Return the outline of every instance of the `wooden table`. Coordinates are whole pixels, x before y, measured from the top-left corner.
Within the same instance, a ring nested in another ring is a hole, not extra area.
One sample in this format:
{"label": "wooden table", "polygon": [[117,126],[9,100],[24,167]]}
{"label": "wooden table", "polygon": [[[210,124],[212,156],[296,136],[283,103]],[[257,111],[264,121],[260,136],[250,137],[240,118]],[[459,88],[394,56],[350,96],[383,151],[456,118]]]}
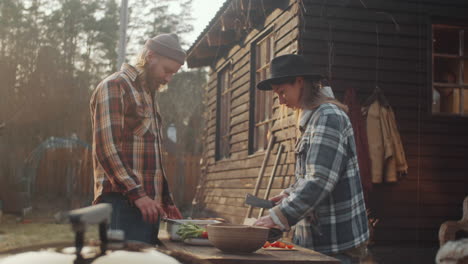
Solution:
{"label": "wooden table", "polygon": [[216,248],[209,246],[196,246],[190,245],[180,242],[170,241],[168,238],[160,237],[161,242],[170,250],[181,251],[195,256],[201,259],[206,260],[214,264],[252,264],[256,263],[283,264],[303,264],[328,263],[326,264],[334,263],[338,264],[341,262],[334,258],[330,257],[309,249],[295,246],[298,250],[292,251],[276,251],[260,249],[253,253],[247,254],[234,254],[224,253]]}

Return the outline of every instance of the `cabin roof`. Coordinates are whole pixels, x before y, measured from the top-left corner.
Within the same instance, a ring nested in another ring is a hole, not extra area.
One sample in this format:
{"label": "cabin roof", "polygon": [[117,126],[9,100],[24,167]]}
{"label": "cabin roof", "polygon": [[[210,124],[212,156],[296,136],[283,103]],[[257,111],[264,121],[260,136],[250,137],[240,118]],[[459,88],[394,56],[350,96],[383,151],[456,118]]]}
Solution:
{"label": "cabin roof", "polygon": [[250,30],[265,20],[266,16],[270,14],[275,9],[287,6],[287,0],[279,1],[263,0],[251,2],[250,0],[226,0],[205,28],[192,45],[187,52],[187,61],[188,67],[193,68],[211,65],[218,58],[230,47],[245,37]]}

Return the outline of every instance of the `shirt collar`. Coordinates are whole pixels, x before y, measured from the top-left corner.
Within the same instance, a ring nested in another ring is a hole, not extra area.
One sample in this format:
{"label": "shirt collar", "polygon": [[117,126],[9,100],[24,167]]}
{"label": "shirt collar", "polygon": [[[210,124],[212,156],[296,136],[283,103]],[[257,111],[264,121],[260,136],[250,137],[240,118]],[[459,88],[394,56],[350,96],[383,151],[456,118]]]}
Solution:
{"label": "shirt collar", "polygon": [[123,63],[121,67],[121,71],[130,78],[133,83],[139,75],[139,71],[134,67],[126,63]]}
{"label": "shirt collar", "polygon": [[314,112],[314,110],[305,109],[301,111],[299,125],[299,129],[302,131],[304,131],[307,124],[309,120]]}
{"label": "shirt collar", "polygon": [[[299,128],[301,131],[305,131],[305,128],[308,122],[312,115],[315,111],[315,109],[312,110],[308,109],[303,109],[301,112],[299,124]],[[322,88],[322,93],[326,96],[330,98],[335,98],[334,94],[330,86],[326,86]]]}
{"label": "shirt collar", "polygon": [[335,98],[332,88],[329,86],[326,86],[322,87],[322,93],[326,96],[330,98]]}

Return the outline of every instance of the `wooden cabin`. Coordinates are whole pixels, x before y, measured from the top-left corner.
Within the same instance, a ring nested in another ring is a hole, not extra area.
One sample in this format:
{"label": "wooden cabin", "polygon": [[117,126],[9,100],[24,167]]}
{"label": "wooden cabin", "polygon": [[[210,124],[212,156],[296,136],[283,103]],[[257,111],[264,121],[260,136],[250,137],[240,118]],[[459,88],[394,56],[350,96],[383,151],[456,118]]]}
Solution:
{"label": "wooden cabin", "polygon": [[[337,99],[342,100],[344,92],[349,87],[357,89],[360,102],[364,101],[378,85],[394,110],[409,167],[407,176],[396,183],[374,184],[368,204],[373,216],[380,220],[375,230],[375,242],[382,244],[437,244],[438,229],[443,221],[461,219],[463,199],[468,193],[468,81],[468,0],[409,0],[275,0],[263,1],[227,0],[188,51],[188,67],[210,67],[209,82],[205,88],[206,122],[202,174],[197,197],[200,208],[211,211],[235,223],[242,223],[247,210],[244,200],[246,194],[253,192],[271,134],[276,140],[267,164],[258,196],[263,197],[280,143],[286,150],[280,157],[270,195],[276,194],[294,182],[294,159],[295,126],[294,115],[290,111],[288,117],[281,119],[277,98],[270,93],[258,93],[255,84],[266,77],[271,59],[276,56],[289,53],[305,54],[311,64],[328,77]],[[258,217],[258,211],[254,210],[252,216]]]}

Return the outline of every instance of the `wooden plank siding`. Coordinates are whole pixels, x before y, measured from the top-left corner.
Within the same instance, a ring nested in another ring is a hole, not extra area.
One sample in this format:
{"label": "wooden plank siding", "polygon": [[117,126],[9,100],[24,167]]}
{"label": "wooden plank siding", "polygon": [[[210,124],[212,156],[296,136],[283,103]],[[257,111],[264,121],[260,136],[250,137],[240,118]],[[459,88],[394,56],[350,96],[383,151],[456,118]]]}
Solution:
{"label": "wooden plank siding", "polygon": [[[369,204],[374,216],[381,219],[375,231],[375,238],[378,243],[437,243],[438,227],[443,221],[460,219],[463,198],[468,194],[468,123],[466,118],[431,116],[428,106],[431,94],[431,69],[429,33],[431,17],[446,18],[465,18],[468,11],[468,1],[445,1],[441,0],[411,1],[389,0],[363,1],[367,8],[359,1],[338,1],[304,0],[305,12],[302,19],[300,44],[302,54],[310,58],[316,67],[327,73],[328,64],[329,42],[333,44],[334,59],[331,69],[331,83],[335,92],[340,100],[346,88],[352,87],[358,90],[359,97],[362,101],[368,97],[375,86],[377,46],[380,54],[378,77],[378,84],[394,109],[408,161],[409,169],[407,177],[397,183],[374,185]],[[376,11],[390,13],[399,25],[399,31],[395,31],[395,26],[390,17]],[[379,32],[377,45],[376,24]]]}
{"label": "wooden plank siding", "polygon": [[[378,244],[427,243],[436,246],[439,225],[444,221],[461,219],[463,198],[468,194],[468,119],[464,117],[453,117],[432,116],[429,107],[431,89],[430,24],[433,18],[442,19],[460,19],[468,22],[468,2],[463,0],[376,0],[372,1],[360,0],[289,0],[289,8],[275,10],[269,14],[262,25],[256,25],[243,39],[227,49],[219,49],[224,53],[212,64],[208,84],[205,88],[205,118],[203,172],[199,201],[205,208],[234,223],[242,223],[247,208],[244,204],[245,194],[253,192],[257,176],[264,157],[264,152],[248,155],[249,115],[249,106],[251,83],[251,44],[268,29],[272,27],[275,35],[275,55],[298,53],[305,55],[316,69],[326,74],[331,67],[331,84],[338,99],[342,100],[345,89],[349,87],[357,89],[359,98],[363,101],[371,94],[376,85],[376,54],[379,54],[378,84],[394,109],[409,167],[407,176],[397,183],[375,185],[368,204],[374,216],[380,220],[375,231],[375,239]],[[289,110],[286,119],[279,121],[280,110],[275,96],[273,132],[277,139],[266,168],[259,193],[260,198],[264,195],[279,145],[285,145],[270,195],[274,195],[294,182],[294,167],[295,115]],[[230,158],[223,160],[215,161],[217,72],[229,62],[232,68],[230,131]],[[330,44],[333,48],[333,64],[329,65]],[[258,210],[254,209],[252,216],[258,216]]]}
{"label": "wooden plank siding", "polygon": [[[248,153],[249,105],[251,81],[250,66],[251,52],[250,54],[251,44],[264,33],[264,30],[253,29],[245,38],[243,42],[231,48],[224,57],[216,62],[215,66],[211,68],[208,85],[205,96],[206,107],[205,150],[204,159],[206,163],[202,186],[202,193],[200,201],[206,209],[216,212],[220,216],[234,223],[242,223],[247,208],[244,204],[245,193],[252,193],[265,153],[263,151],[250,155]],[[230,158],[223,160],[215,161],[216,101],[217,73],[229,60],[232,66],[231,103],[231,137],[230,141],[231,147]],[[297,14],[297,3],[291,0],[289,6],[285,10],[277,9],[267,16],[263,25],[255,28],[273,28],[276,55],[297,52],[297,43],[299,32],[298,28],[299,22]],[[277,170],[276,177],[271,193],[274,194],[293,183],[294,167],[294,155],[288,142]],[[260,188],[259,195],[263,197],[277,152],[280,143],[288,139],[277,134],[278,139],[270,156]],[[258,210],[254,210],[252,215],[258,215]],[[278,104],[275,99],[275,110]]]}

